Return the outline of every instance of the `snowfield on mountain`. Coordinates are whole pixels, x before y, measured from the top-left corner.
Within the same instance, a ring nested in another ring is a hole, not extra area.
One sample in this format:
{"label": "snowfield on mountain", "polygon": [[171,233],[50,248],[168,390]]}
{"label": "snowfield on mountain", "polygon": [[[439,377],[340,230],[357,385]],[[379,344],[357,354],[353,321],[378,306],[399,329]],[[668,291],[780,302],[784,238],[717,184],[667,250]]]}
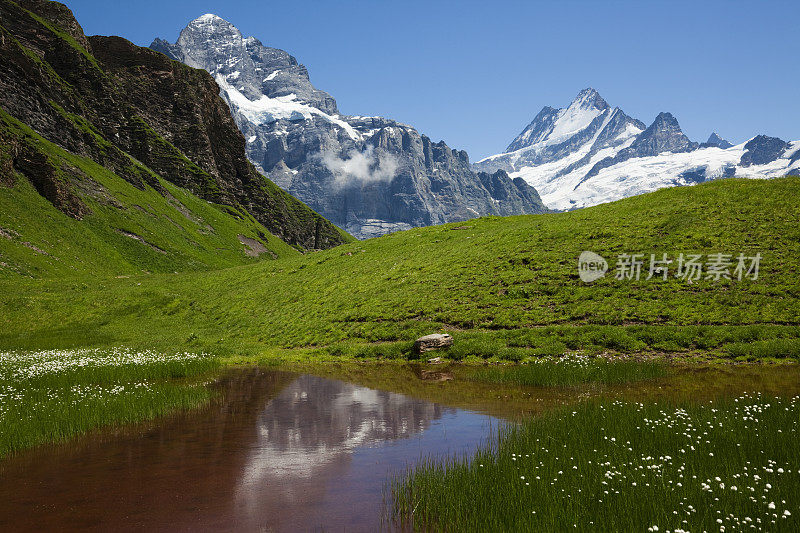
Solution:
{"label": "snowfield on mountain", "polygon": [[649,127],[626,115],[619,107],[611,108],[595,89],[582,90],[568,107],[560,109],[545,107],[534,119],[509,145],[505,152],[482,159],[473,165],[474,170],[486,172],[504,170],[513,178],[521,178],[536,189],[547,207],[558,210],[566,210],[600,204],[666,187],[688,185],[726,177],[771,178],[800,173],[800,141],[789,143],[777,138],[760,135],[735,146],[713,132],[706,143],[691,142],[682,131],[676,119],[670,113],[660,113]]}

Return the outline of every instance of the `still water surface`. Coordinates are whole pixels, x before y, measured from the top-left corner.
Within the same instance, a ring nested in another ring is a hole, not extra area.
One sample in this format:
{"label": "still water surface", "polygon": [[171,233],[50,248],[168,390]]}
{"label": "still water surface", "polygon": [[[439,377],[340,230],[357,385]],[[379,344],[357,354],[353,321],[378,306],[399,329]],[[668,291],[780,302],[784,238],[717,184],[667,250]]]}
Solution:
{"label": "still water surface", "polygon": [[[632,401],[703,401],[759,391],[767,395],[800,395],[800,365],[758,366],[678,367],[667,378],[609,387],[591,385],[563,388],[541,388],[470,382],[468,368],[453,367],[451,372],[433,372],[418,368],[372,366],[350,368],[345,375],[367,387],[333,379],[254,368],[227,371],[220,380],[221,399],[203,408],[132,428],[102,431],[61,444],[40,447],[0,460],[0,531],[114,530],[119,531],[376,531],[391,526],[385,519],[384,491],[387,481],[423,457],[470,453],[489,437],[501,420],[533,416],[562,405],[598,397]],[[406,391],[409,395],[387,392],[383,388]]]}
{"label": "still water surface", "polygon": [[0,531],[80,529],[170,531],[223,530],[256,531],[374,531],[383,528],[385,481],[424,456],[471,452],[486,439],[497,420],[487,416],[397,394],[318,377],[251,369],[229,373],[222,381],[224,400],[201,410],[166,419],[135,430],[114,434],[100,433],[61,445],[40,447],[0,464]]}

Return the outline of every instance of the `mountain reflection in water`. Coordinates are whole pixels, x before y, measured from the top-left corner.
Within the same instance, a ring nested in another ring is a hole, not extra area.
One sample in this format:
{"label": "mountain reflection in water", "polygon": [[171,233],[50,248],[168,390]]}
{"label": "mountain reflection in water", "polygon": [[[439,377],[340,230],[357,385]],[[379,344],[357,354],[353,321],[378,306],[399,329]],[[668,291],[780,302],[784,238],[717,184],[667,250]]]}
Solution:
{"label": "mountain reflection in water", "polygon": [[204,529],[258,531],[371,531],[381,527],[384,482],[421,456],[470,452],[487,436],[492,418],[392,393],[321,378],[251,369],[227,374],[223,401],[202,410],[166,419],[143,430],[125,435],[98,434],[58,446],[43,447],[0,462],[0,530],[85,529],[102,529],[167,531]]}

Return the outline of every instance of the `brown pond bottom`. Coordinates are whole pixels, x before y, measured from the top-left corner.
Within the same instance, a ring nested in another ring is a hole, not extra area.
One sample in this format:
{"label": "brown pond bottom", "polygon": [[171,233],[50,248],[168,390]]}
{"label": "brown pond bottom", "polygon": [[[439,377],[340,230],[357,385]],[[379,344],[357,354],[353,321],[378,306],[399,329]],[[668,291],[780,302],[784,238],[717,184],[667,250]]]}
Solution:
{"label": "brown pond bottom", "polygon": [[99,432],[59,445],[43,446],[0,461],[0,531],[63,531],[67,530],[136,531],[371,531],[386,528],[383,490],[387,480],[424,456],[469,453],[485,440],[498,420],[477,411],[507,418],[534,415],[552,407],[599,396],[637,401],[710,399],[748,391],[781,394],[800,394],[800,366],[685,368],[664,379],[614,387],[583,387],[563,389],[523,388],[474,383],[467,379],[468,369],[453,368],[454,380],[425,380],[419,369],[375,366],[332,372],[361,385],[332,379],[259,369],[226,371],[219,384],[223,399],[202,409],[170,417],[135,428]]}

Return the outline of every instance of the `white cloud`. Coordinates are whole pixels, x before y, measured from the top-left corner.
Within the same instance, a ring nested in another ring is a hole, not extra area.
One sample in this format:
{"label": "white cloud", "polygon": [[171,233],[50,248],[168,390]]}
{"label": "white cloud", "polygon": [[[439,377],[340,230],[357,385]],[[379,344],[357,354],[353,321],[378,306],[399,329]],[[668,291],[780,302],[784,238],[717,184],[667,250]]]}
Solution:
{"label": "white cloud", "polygon": [[399,164],[398,159],[392,153],[380,152],[376,153],[372,146],[363,151],[351,150],[344,159],[331,152],[325,152],[321,154],[321,162],[335,175],[335,182],[338,187],[358,182],[362,184],[377,182],[390,182],[396,175]]}

